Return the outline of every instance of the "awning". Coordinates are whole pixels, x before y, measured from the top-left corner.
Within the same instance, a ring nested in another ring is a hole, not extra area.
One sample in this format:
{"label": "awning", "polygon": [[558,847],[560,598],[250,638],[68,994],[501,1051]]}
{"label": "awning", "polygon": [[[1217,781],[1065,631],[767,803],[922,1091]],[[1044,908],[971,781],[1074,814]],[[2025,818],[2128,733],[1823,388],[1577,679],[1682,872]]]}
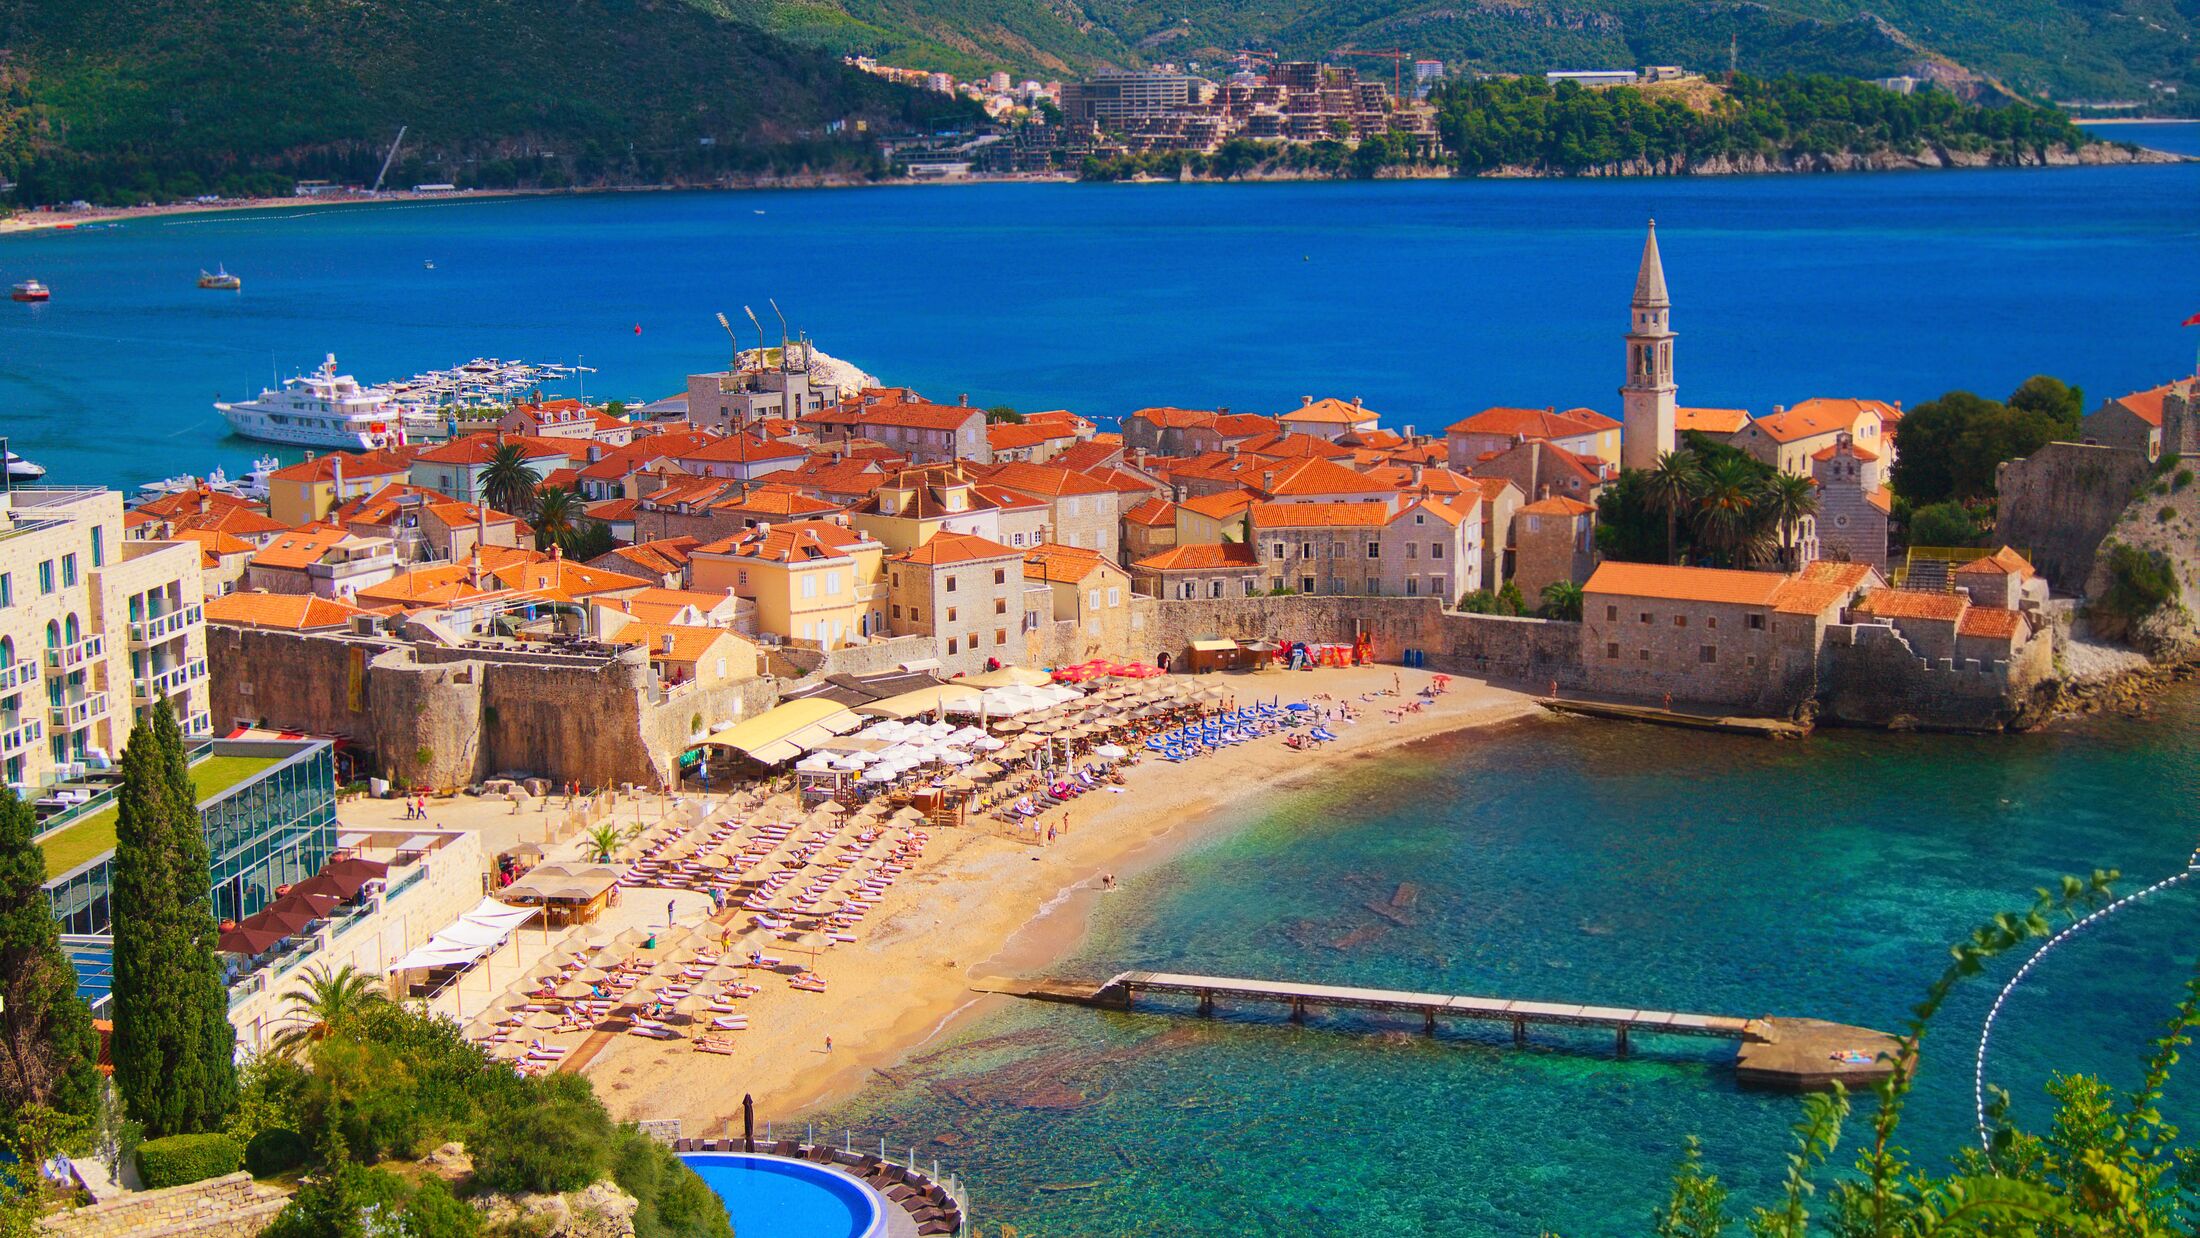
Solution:
{"label": "awning", "polygon": [[463,965],[473,963],[490,949],[485,946],[465,946],[432,939],[431,940],[392,963],[389,970],[395,971]]}
{"label": "awning", "polygon": [[905,719],[931,712],[959,709],[975,712],[984,694],[980,687],[957,684],[922,689],[897,695],[855,707],[859,714]]}
{"label": "awning", "polygon": [[484,897],[477,905],[462,916],[460,920],[490,925],[509,930],[540,914],[536,909],[510,907],[492,898]]}
{"label": "awning", "polygon": [[992,671],[961,677],[956,683],[984,688],[1029,687],[1051,683],[1051,677],[1044,672],[1024,667],[1008,666]]}
{"label": "awning", "polygon": [[1195,640],[1190,643],[1190,650],[1197,652],[1233,652],[1237,650],[1238,646],[1234,640]]}
{"label": "awning", "polygon": [[798,736],[816,727],[823,736],[842,734],[859,726],[863,719],[844,705],[824,699],[805,699],[783,703],[763,713],[710,735],[704,742],[716,746],[728,748],[753,756],[760,750],[785,741],[800,743]]}
{"label": "awning", "polygon": [[750,751],[747,755],[757,762],[768,765],[775,765],[801,756],[804,750],[801,746],[785,740],[781,740]]}

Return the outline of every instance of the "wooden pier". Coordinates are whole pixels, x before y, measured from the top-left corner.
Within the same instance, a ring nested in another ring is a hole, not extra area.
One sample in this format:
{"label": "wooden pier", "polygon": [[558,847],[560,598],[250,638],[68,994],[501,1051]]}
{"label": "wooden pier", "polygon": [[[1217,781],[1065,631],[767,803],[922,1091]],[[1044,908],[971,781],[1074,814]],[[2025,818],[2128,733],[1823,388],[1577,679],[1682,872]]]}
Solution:
{"label": "wooden pier", "polygon": [[1807,737],[1812,730],[1809,726],[1786,719],[1752,716],[1704,714],[1647,706],[1573,698],[1539,697],[1536,702],[1548,711],[1615,720],[1630,721],[1775,739],[1795,739]]}
{"label": "wooden pier", "polygon": [[1424,1032],[1433,1035],[1446,1020],[1465,1019],[1509,1025],[1515,1044],[1526,1045],[1530,1027],[1593,1028],[1612,1032],[1617,1056],[1628,1056],[1632,1037],[1648,1033],[1737,1041],[1736,1079],[1746,1085],[1793,1091],[1820,1089],[1837,1082],[1855,1089],[1888,1075],[1897,1041],[1882,1032],[1811,1019],[1733,1016],[1166,973],[1135,971],[1121,973],[1101,985],[1052,980],[1003,981],[980,986],[985,992],[1128,1011],[1141,995],[1190,998],[1198,1015],[1213,1015],[1218,1003],[1281,1006],[1296,1023],[1321,1010],[1403,1015],[1418,1020]]}

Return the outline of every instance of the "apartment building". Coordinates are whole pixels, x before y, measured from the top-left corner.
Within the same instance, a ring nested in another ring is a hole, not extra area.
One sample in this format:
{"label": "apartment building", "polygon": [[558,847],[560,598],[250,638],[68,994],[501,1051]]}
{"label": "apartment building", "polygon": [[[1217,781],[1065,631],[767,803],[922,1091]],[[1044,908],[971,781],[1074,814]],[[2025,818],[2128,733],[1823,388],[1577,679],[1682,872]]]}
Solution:
{"label": "apartment building", "polygon": [[161,700],[168,701],[188,734],[210,731],[200,548],[191,542],[124,539],[122,495],[100,487],[23,488],[0,498],[0,764],[9,783],[27,791],[76,773],[75,765],[117,757],[135,725]]}

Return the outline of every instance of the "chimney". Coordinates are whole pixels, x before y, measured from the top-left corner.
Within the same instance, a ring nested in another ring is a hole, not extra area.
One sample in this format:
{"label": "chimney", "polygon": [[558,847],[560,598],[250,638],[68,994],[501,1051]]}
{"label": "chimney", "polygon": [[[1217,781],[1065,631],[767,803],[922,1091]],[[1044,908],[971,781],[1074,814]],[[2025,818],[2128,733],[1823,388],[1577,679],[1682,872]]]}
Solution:
{"label": "chimney", "polygon": [[1218,418],[1229,415],[1230,409],[1226,406],[1218,406],[1215,413]]}
{"label": "chimney", "polygon": [[1774,415],[1783,414],[1786,410],[1784,405],[1777,404],[1773,406],[1773,411]]}
{"label": "chimney", "polygon": [[1422,487],[1424,483],[1425,469],[1423,464],[1416,462],[1410,466],[1409,474],[1411,487]]}
{"label": "chimney", "polygon": [[1313,401],[1312,395],[1302,395],[1302,407],[1309,407]]}
{"label": "chimney", "polygon": [[1273,470],[1265,470],[1261,473],[1263,490],[1272,487],[1275,477]]}
{"label": "chimney", "polygon": [[675,642],[675,638],[673,634],[668,632],[663,635],[662,642],[662,652],[666,655],[670,655],[674,652]]}
{"label": "chimney", "polygon": [[968,393],[962,393],[958,395],[958,406],[963,407],[968,407],[970,402]]}
{"label": "chimney", "polygon": [[1230,460],[1234,461],[1238,458],[1239,452],[1238,444],[1231,443],[1225,446],[1225,454]]}
{"label": "chimney", "polygon": [[1361,411],[1364,407],[1363,402],[1361,397],[1355,395],[1352,400],[1352,404],[1355,411]]}
{"label": "chimney", "polygon": [[562,561],[564,553],[562,545],[553,541],[550,549],[551,557],[554,562],[558,561]]}

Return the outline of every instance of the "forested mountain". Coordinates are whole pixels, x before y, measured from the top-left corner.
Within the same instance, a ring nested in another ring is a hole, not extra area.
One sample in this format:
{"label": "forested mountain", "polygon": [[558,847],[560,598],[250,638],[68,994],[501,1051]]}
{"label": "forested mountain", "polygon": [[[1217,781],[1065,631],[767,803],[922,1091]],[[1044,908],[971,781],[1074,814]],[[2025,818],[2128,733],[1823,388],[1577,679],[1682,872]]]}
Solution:
{"label": "forested mountain", "polygon": [[109,202],[277,187],[296,175],[371,181],[399,126],[410,126],[390,183],[559,184],[604,180],[703,181],[725,174],[777,170],[863,171],[878,158],[864,131],[975,116],[971,106],[855,73],[824,53],[677,0],[378,0],[0,0],[6,59],[0,66],[0,173],[20,182],[19,201],[38,202],[83,197]]}

